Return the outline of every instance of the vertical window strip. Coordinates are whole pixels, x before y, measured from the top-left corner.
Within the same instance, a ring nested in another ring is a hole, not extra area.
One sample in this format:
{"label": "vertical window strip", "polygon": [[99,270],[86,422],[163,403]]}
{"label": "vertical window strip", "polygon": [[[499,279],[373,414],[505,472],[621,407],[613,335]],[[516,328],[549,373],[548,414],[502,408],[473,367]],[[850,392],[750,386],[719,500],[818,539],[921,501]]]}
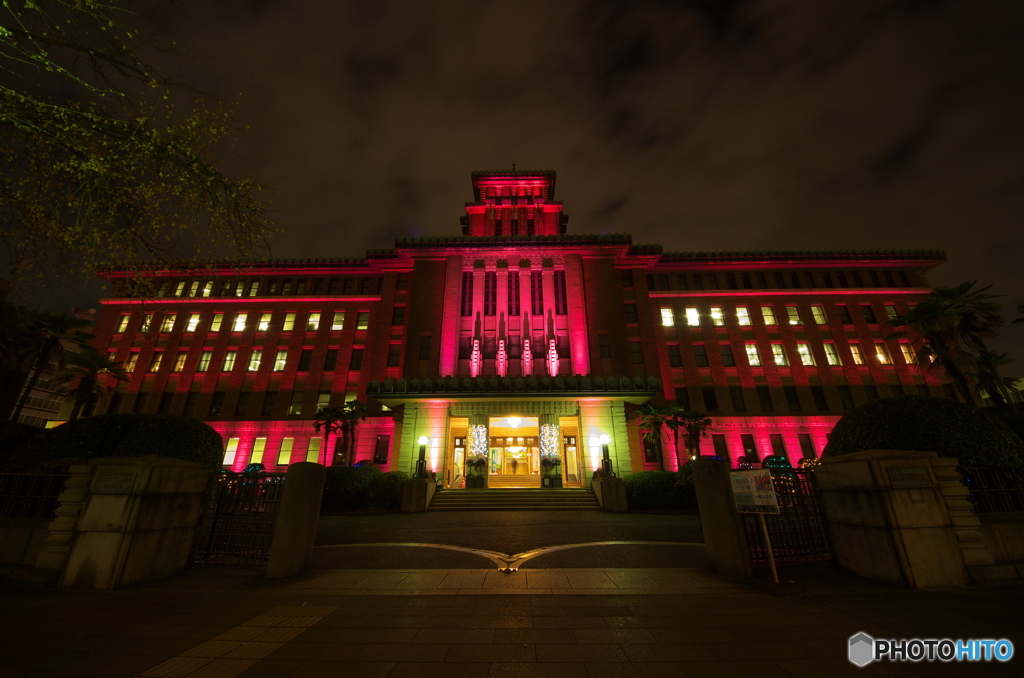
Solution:
{"label": "vertical window strip", "polygon": [[487,271],[484,275],[484,316],[494,316],[496,313],[496,282],[497,274],[493,271]]}
{"label": "vertical window strip", "polygon": [[508,300],[508,312],[510,316],[519,316],[520,312],[520,279],[518,271],[511,271],[507,274],[508,278],[507,292]]}
{"label": "vertical window strip", "polygon": [[472,317],[473,293],[473,271],[465,271],[462,275],[462,292],[461,317]]}
{"label": "vertical window strip", "polygon": [[565,270],[554,271],[555,310],[556,315],[567,315],[567,301],[566,278]]}
{"label": "vertical window strip", "polygon": [[543,284],[541,271],[531,271],[531,311],[533,315],[543,315]]}

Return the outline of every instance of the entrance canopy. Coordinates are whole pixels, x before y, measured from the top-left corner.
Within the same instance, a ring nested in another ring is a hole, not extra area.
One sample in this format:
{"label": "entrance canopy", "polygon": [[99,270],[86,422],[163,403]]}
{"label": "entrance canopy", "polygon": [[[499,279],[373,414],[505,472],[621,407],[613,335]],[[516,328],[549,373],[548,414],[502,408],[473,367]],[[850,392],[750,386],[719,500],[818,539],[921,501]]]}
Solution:
{"label": "entrance canopy", "polygon": [[661,380],[655,377],[584,376],[580,377],[459,377],[371,381],[367,389],[367,395],[390,407],[430,399],[453,401],[505,401],[522,398],[537,401],[556,400],[560,401],[593,398],[613,399],[634,404],[642,404],[662,392]]}

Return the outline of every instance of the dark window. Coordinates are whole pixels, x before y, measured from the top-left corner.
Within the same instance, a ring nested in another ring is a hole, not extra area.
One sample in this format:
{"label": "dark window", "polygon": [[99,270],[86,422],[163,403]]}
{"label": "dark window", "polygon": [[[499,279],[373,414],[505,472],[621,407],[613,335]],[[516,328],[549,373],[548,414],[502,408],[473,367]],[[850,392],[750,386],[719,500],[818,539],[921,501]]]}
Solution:
{"label": "dark window", "polygon": [[738,287],[735,273],[731,272],[724,274],[726,278],[728,289],[737,289]]}
{"label": "dark window", "polygon": [[799,289],[803,287],[799,277],[798,273],[791,273],[790,276],[791,287],[795,289]]}
{"label": "dark window", "polygon": [[770,442],[773,455],[787,456],[786,450],[782,435],[780,434],[769,434]]}
{"label": "dark window", "polygon": [[473,342],[472,337],[468,334],[464,334],[460,337],[459,348],[459,359],[462,360],[470,359],[472,352]]}
{"label": "dark window", "polygon": [[710,289],[720,289],[721,287],[719,282],[719,278],[717,273],[709,273],[708,276],[710,283]]}
{"label": "dark window", "polygon": [[291,401],[288,411],[288,415],[301,415],[305,392],[299,391],[293,391]]}
{"label": "dark window", "polygon": [[727,344],[720,344],[720,352],[723,363],[723,365],[728,367],[735,366],[735,358],[731,346]]}
{"label": "dark window", "polygon": [[312,292],[316,295],[321,295],[324,290],[324,284],[326,282],[322,279],[315,279],[313,288]]}
{"label": "dark window", "polygon": [[901,286],[908,287],[912,285],[906,273],[902,271],[896,271],[895,274],[900,282]]}
{"label": "dark window", "polygon": [[864,287],[864,285],[860,272],[854,270],[851,274],[852,279],[854,283],[854,286],[859,287]]}
{"label": "dark window", "polygon": [[401,344],[390,344],[388,353],[386,366],[391,367],[395,367],[399,366],[401,357]]}
{"label": "dark window", "polygon": [[838,280],[839,286],[843,288],[849,288],[849,283],[846,276],[844,272],[837,272],[836,277]]}
{"label": "dark window", "polygon": [[627,323],[638,323],[638,314],[637,307],[635,303],[625,303],[625,318]]}
{"label": "dark window", "polygon": [[864,387],[867,399],[871,401],[879,400],[880,396],[877,387],[874,385],[865,385]]}
{"label": "dark window", "polygon": [[708,358],[705,345],[701,344],[695,344],[693,348],[696,360],[697,367],[705,367],[709,366]]}
{"label": "dark window", "polygon": [[811,288],[816,287],[814,276],[811,272],[804,272],[804,280],[806,285]]}
{"label": "dark window", "polygon": [[893,384],[889,386],[892,390],[894,396],[898,397],[907,395],[904,386],[901,384]]}
{"label": "dark window", "polygon": [[419,360],[426,360],[430,359],[431,349],[431,335],[425,335],[420,337],[419,350]]}
{"label": "dark window", "polygon": [[313,349],[303,349],[301,352],[297,370],[301,372],[310,370],[313,353]]}
{"label": "dark window", "polygon": [[821,411],[825,411],[829,409],[828,403],[825,394],[823,387],[819,385],[813,385],[811,389],[812,396],[817,410]]}
{"label": "dark window", "polygon": [[677,274],[677,278],[678,288],[682,290],[689,290],[689,279],[687,274],[681,273]]}
{"label": "dark window", "polygon": [[124,392],[118,391],[112,394],[107,410],[108,413],[118,413],[124,398]]}
{"label": "dark window", "polygon": [[916,385],[916,387],[919,395],[926,396],[932,396],[931,391],[926,383],[920,383]]}
{"label": "dark window", "polygon": [[556,315],[567,315],[567,310],[566,276],[565,271],[554,271],[555,311]]}
{"label": "dark window", "polygon": [[828,272],[823,272],[821,275],[825,287],[830,288],[834,288],[835,286],[834,282],[830,273]]}
{"label": "dark window", "polygon": [[757,394],[760,408],[762,411],[769,412],[774,410],[773,404],[769,387],[767,386],[757,386],[755,390]]}
{"label": "dark window", "polygon": [[640,341],[631,341],[629,345],[630,347],[631,364],[644,364],[642,345]]}
{"label": "dark window", "polygon": [[277,391],[267,391],[265,394],[261,412],[261,416],[265,417],[269,417],[273,416],[277,398]]}
{"label": "dark window", "polygon": [[338,354],[338,349],[328,349],[325,356],[323,371],[332,371],[336,369],[337,358]]}
{"label": "dark window", "polygon": [[645,459],[645,463],[657,463],[658,459],[657,454],[657,448],[654,442],[646,439],[642,439]]}
{"label": "dark window", "polygon": [[403,291],[408,289],[409,277],[409,273],[398,273],[396,280],[396,290]]}
{"label": "dark window", "polygon": [[238,394],[238,398],[236,404],[234,416],[237,417],[242,417],[247,416],[248,407],[252,392],[244,391]]}
{"label": "dark window", "polygon": [[334,278],[330,279],[328,289],[328,294],[333,295],[338,294],[340,285],[340,279]]}
{"label": "dark window", "polygon": [[878,322],[876,317],[872,306],[868,304],[863,304],[865,305],[861,305],[861,310],[863,315],[865,319],[868,324],[877,324]]}
{"label": "dark window", "polygon": [[957,393],[953,385],[948,383],[946,384],[942,384],[942,390],[945,398],[956,401],[960,400],[959,399]]}
{"label": "dark window", "polygon": [[756,274],[757,285],[759,289],[768,289],[767,277],[765,273],[760,272]]}
{"label": "dark window", "polygon": [[354,348],[351,354],[350,365],[349,369],[353,371],[362,369],[363,357],[364,348]]}
{"label": "dark window", "polygon": [[158,406],[158,410],[157,413],[165,415],[170,414],[171,406],[174,394],[173,392],[164,392],[161,396]]}
{"label": "dark window", "polygon": [[182,414],[186,416],[193,416],[196,403],[199,393],[192,391],[187,393]]}
{"label": "dark window", "polygon": [[693,289],[698,290],[703,290],[704,286],[703,277],[701,273],[694,273],[692,278],[693,282]]}
{"label": "dark window", "polygon": [[226,393],[222,391],[218,391],[213,394],[208,412],[208,417],[217,417],[221,416]]}
{"label": "dark window", "polygon": [[678,387],[674,389],[675,391],[675,399],[678,407],[683,410],[687,411],[691,410],[690,398],[687,389],[684,387]]}
{"label": "dark window", "polygon": [[872,286],[877,287],[881,287],[882,283],[880,280],[878,272],[872,270],[867,273],[872,283]]}
{"label": "dark window", "polygon": [[670,278],[669,274],[659,274],[658,276],[659,288],[663,290],[667,290],[671,289]]}
{"label": "dark window", "polygon": [[390,434],[379,434],[376,439],[373,462],[375,464],[387,464],[390,445]]}
{"label": "dark window", "polygon": [[794,412],[801,411],[801,405],[796,387],[794,386],[784,386],[783,389],[789,410]]}
{"label": "dark window", "polygon": [[606,334],[598,334],[599,344],[599,357],[604,358],[611,358],[610,341],[609,336]]}
{"label": "dark window", "polygon": [[569,343],[567,334],[560,334],[556,336],[556,348],[558,356],[565,359],[570,358],[570,354]]}
{"label": "dark window", "polygon": [[682,360],[678,344],[671,344],[667,346],[669,361],[671,367],[682,367]]}
{"label": "dark window", "polygon": [[623,288],[634,288],[633,274],[632,270],[624,270],[620,272],[620,283]]}
{"label": "dark window", "polygon": [[702,387],[702,394],[706,412],[718,412],[718,407],[717,396],[714,387]]}
{"label": "dark window", "polygon": [[742,387],[736,386],[730,386],[729,389],[732,406],[735,412],[745,412],[747,409]]}
{"label": "dark window", "polygon": [[535,220],[532,218],[527,218],[527,235],[531,236],[535,235]]}
{"label": "dark window", "polygon": [[496,312],[496,280],[497,274],[493,271],[487,271],[484,275],[484,315],[489,316],[494,316]]}
{"label": "dark window", "polygon": [[543,292],[542,271],[531,271],[531,299],[532,307],[531,311],[533,315],[543,315]]}
{"label": "dark window", "polygon": [[513,334],[508,337],[507,351],[510,358],[520,358],[522,351],[522,340],[521,335]]}
{"label": "dark window", "polygon": [[[503,235],[503,219],[494,219],[494,229],[495,235],[499,236]],[[515,222],[513,222],[513,235],[515,235]]]}
{"label": "dark window", "polygon": [[646,279],[648,290],[654,291],[657,290],[655,283],[653,274],[647,274]]}
{"label": "dark window", "polygon": [[741,273],[741,283],[743,289],[752,289],[752,284],[751,277],[749,273]]}
{"label": "dark window", "polygon": [[838,304],[836,308],[842,324],[852,324],[852,320],[847,304]]}
{"label": "dark window", "polygon": [[405,314],[406,308],[403,306],[397,306],[393,309],[392,326],[399,326],[404,325],[405,319]]}
{"label": "dark window", "polygon": [[803,458],[815,458],[816,454],[810,434],[802,433],[798,435],[798,438]]}
{"label": "dark window", "polygon": [[712,434],[712,441],[715,455],[724,459],[728,459],[729,452],[725,435],[723,434]]}
{"label": "dark window", "polygon": [[360,294],[371,294],[373,280],[370,278],[362,278],[360,286]]}
{"label": "dark window", "polygon": [[355,282],[353,278],[345,278],[343,288],[343,294],[350,294],[354,293],[354,284]]}
{"label": "dark window", "polygon": [[754,436],[751,434],[741,434],[741,443],[743,447],[744,456],[748,462],[753,463],[757,462],[759,459]]}
{"label": "dark window", "polygon": [[518,316],[520,313],[520,281],[518,271],[508,272],[508,287],[507,291],[508,299],[508,312],[510,316]]}
{"label": "dark window", "polygon": [[840,385],[837,387],[840,397],[842,408],[846,410],[852,410],[855,406],[850,387],[846,385]]}
{"label": "dark window", "polygon": [[298,280],[296,288],[296,294],[300,295],[305,294],[307,281],[305,280]]}
{"label": "dark window", "polygon": [[473,274],[471,271],[463,272],[462,283],[462,293],[461,316],[466,317],[472,316],[473,297]]}

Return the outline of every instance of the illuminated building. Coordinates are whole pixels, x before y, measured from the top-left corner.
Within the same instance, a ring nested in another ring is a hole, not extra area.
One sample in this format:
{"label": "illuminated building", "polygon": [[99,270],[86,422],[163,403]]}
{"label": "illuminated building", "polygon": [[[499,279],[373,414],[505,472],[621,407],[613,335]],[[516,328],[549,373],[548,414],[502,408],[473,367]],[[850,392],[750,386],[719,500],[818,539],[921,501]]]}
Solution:
{"label": "illuminated building", "polygon": [[[868,400],[902,394],[953,395],[949,385],[910,367],[910,345],[890,337],[887,320],[930,292],[925,273],[945,258],[938,252],[780,252],[666,253],[658,246],[637,246],[628,235],[578,235],[567,232],[567,218],[554,196],[554,171],[474,172],[461,236],[399,240],[391,250],[369,252],[365,258],[266,262],[244,267],[221,263],[199,271],[154,270],[140,273],[153,284],[146,296],[136,295],[132,271],[108,272],[115,289],[96,323],[101,345],[127,364],[133,378],[98,411],[190,413],[215,427],[225,437],[228,466],[238,469],[255,460],[271,468],[324,457],[311,425],[318,407],[360,399],[370,403],[368,419],[359,424],[355,460],[370,460],[387,470],[413,471],[421,435],[428,436],[427,465],[451,483],[464,473],[466,455],[488,453],[491,484],[536,485],[543,457],[559,457],[566,487],[585,482],[600,464],[600,435],[609,435],[614,469],[619,475],[657,467],[641,436],[632,410],[654,397],[711,415],[715,428],[701,449],[733,460],[786,453],[793,461],[819,454],[833,425],[844,412]],[[664,437],[666,467],[677,468],[675,440],[667,430]]]}

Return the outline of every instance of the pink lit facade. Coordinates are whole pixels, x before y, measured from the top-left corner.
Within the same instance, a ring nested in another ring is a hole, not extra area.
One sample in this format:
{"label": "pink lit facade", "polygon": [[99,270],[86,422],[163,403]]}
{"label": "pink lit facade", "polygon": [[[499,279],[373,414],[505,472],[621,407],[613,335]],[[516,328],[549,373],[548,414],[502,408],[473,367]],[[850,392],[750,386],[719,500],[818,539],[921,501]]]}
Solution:
{"label": "pink lit facade", "polygon": [[[130,368],[131,381],[96,411],[187,413],[211,424],[225,439],[227,466],[237,470],[256,460],[272,470],[297,461],[332,458],[311,428],[317,408],[357,399],[370,403],[368,419],[359,425],[355,456],[388,470],[412,471],[422,435],[428,436],[427,465],[449,484],[458,485],[469,456],[485,454],[492,486],[538,486],[543,458],[559,457],[565,486],[585,486],[601,455],[600,435],[610,436],[609,451],[619,475],[656,467],[635,423],[634,407],[653,399],[710,414],[716,426],[701,450],[737,461],[784,453],[792,460],[819,455],[835,422],[849,409],[870,399],[917,393],[951,395],[950,386],[909,366],[910,346],[891,338],[886,321],[928,293],[926,272],[945,258],[938,252],[788,252],[666,253],[656,246],[635,246],[626,235],[573,235],[555,194],[554,172],[474,172],[474,201],[466,204],[462,237],[399,240],[392,250],[371,252],[363,259],[264,262],[242,268],[225,265],[189,272],[146,271],[154,286],[145,298],[132,294],[132,273],[109,273],[115,294],[104,301],[97,325],[98,343]],[[664,437],[666,467],[676,469],[678,456],[671,434]]]}

